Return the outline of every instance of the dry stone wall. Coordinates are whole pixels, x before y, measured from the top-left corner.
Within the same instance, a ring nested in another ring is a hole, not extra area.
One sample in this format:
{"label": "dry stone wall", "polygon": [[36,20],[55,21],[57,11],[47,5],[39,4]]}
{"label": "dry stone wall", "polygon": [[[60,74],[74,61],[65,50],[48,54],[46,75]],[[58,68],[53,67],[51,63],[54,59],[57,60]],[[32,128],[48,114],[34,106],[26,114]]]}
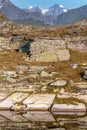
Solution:
{"label": "dry stone wall", "polygon": [[70,60],[70,54],[68,48],[67,50],[66,42],[64,40],[58,39],[37,39],[30,45],[31,59],[31,60],[45,62],[54,62],[52,61],[56,62],[59,61],[63,61]]}

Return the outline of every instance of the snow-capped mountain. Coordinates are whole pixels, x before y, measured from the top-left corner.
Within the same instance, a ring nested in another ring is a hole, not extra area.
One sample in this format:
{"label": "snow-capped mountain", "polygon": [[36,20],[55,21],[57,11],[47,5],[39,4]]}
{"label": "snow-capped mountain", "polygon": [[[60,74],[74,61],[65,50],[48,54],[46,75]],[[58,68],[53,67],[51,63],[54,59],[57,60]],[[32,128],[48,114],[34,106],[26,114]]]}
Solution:
{"label": "snow-capped mountain", "polygon": [[55,16],[59,15],[68,11],[68,9],[66,9],[63,5],[55,4],[55,5],[47,9],[46,8],[36,7],[30,6],[24,9],[26,12],[38,12],[44,15],[55,15]]}
{"label": "snow-capped mountain", "polygon": [[19,8],[10,1],[12,0],[0,0],[0,9],[7,18],[13,21],[15,21],[19,23],[29,24],[33,24],[33,22],[35,26],[35,24],[38,25],[55,25],[57,18],[58,15],[63,13],[67,11],[66,7],[65,9],[64,6],[60,5],[57,4],[52,7],[51,7],[47,9],[39,7],[34,7],[30,6],[25,9],[21,9]]}
{"label": "snow-capped mountain", "polygon": [[56,16],[66,12],[69,10],[67,9],[62,5],[56,4],[55,5],[49,8],[49,9],[46,13],[46,15],[56,15]]}
{"label": "snow-capped mountain", "polygon": [[50,9],[46,9],[39,7],[28,6],[28,7],[24,9],[25,11],[30,12],[38,12],[43,14],[47,14],[45,13]]}

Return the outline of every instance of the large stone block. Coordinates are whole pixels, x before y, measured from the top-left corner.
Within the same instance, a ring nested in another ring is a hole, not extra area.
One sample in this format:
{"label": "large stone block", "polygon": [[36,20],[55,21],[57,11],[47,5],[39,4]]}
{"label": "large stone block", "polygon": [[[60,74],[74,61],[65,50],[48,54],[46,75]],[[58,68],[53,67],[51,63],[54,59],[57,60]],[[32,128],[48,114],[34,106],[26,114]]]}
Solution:
{"label": "large stone block", "polygon": [[46,51],[44,52],[40,55],[41,56],[36,59],[37,61],[46,62],[57,62],[58,60],[57,56],[55,51]]}
{"label": "large stone block", "polygon": [[34,94],[30,96],[22,102],[26,105],[27,105],[27,110],[29,110],[34,111],[32,110],[36,111],[34,110],[39,111],[39,110],[43,111],[41,110],[46,111],[50,109],[52,104],[55,97],[55,94]]}
{"label": "large stone block", "polygon": [[[12,94],[7,97],[7,98],[0,102],[0,110],[5,110],[10,109],[15,105],[22,105],[22,101],[27,97],[30,95],[27,93],[20,92],[16,92]],[[18,108],[18,107],[17,106],[17,108]],[[20,110],[21,110],[21,109],[20,108]]]}
{"label": "large stone block", "polygon": [[65,61],[70,60],[70,54],[68,49],[64,49],[66,50],[58,50],[57,52],[57,56],[60,62],[61,61]]}

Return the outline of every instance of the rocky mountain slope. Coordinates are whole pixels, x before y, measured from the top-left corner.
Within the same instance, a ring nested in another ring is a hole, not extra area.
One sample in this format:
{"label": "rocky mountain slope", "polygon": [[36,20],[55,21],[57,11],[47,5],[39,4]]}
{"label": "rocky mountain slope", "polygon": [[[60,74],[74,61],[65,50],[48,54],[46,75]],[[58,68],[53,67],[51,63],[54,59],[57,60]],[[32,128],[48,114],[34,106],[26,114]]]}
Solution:
{"label": "rocky mountain slope", "polygon": [[82,19],[86,17],[87,17],[87,5],[74,9],[70,10],[69,11],[65,13],[60,15],[60,16],[57,17],[57,23],[55,24],[69,24]]}
{"label": "rocky mountain slope", "polygon": [[0,129],[8,129],[10,130],[15,129],[19,129],[23,128],[23,130],[28,129],[40,129],[45,130],[51,129],[71,130],[73,125],[74,130],[80,129],[87,129],[87,69],[87,26],[71,25],[66,26],[44,27],[38,27],[16,24],[11,22],[0,12]]}

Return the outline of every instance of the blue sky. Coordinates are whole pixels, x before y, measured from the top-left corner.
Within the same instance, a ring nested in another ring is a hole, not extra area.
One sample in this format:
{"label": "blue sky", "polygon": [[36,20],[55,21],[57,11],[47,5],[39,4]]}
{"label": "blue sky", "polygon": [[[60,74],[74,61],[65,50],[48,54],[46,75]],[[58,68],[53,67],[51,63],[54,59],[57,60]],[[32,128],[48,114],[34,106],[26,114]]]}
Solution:
{"label": "blue sky", "polygon": [[65,7],[70,9],[79,7],[87,4],[87,0],[11,0],[15,5],[21,8],[24,8],[28,6],[38,6],[46,8],[49,7],[53,6],[55,4],[61,4],[65,6]]}

